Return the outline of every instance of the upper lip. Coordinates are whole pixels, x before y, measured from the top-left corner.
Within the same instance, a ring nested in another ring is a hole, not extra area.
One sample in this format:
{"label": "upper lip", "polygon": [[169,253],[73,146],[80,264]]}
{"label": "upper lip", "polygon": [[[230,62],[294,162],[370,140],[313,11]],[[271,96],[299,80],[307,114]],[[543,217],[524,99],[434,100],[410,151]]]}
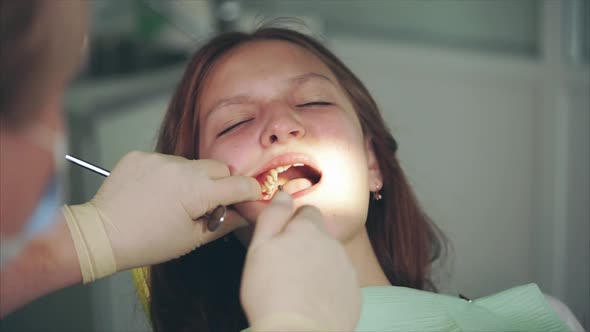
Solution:
{"label": "upper lip", "polygon": [[321,174],[321,171],[316,162],[312,157],[308,155],[303,153],[298,153],[293,152],[281,154],[271,158],[268,162],[254,172],[251,176],[256,178],[265,173],[280,166],[292,165],[299,163],[306,165],[314,169]]}

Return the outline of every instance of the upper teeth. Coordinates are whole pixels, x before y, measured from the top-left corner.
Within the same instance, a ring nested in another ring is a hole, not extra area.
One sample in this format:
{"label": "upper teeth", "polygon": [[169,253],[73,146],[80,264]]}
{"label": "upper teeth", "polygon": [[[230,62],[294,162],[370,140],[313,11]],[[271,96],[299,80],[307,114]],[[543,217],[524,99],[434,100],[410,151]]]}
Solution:
{"label": "upper teeth", "polygon": [[278,174],[287,171],[290,167],[294,167],[305,166],[301,163],[294,163],[296,164],[289,165],[279,166],[274,169],[271,169],[264,180],[264,184],[261,187],[263,193],[271,194],[278,185]]}

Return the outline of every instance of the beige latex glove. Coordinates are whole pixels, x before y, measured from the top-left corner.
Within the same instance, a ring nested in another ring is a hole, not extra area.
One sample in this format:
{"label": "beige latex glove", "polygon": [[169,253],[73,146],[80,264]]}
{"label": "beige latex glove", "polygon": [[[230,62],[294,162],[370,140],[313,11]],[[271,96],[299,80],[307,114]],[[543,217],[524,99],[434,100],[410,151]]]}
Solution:
{"label": "beige latex glove", "polygon": [[323,227],[323,220],[319,210],[311,206],[302,207],[294,211],[292,198],[284,192],[279,192],[271,203],[259,216],[251,243],[247,254],[241,288],[241,301],[253,331],[352,331],[357,325],[360,313],[361,295],[355,272],[341,244],[329,236]]}
{"label": "beige latex glove", "polygon": [[235,212],[229,209],[225,222],[214,232],[208,232],[205,219],[198,219],[219,205],[229,205],[239,202],[258,199],[260,195],[260,186],[254,178],[243,176],[231,176],[227,165],[214,160],[189,160],[179,157],[155,153],[131,152],[122,158],[102,185],[95,197],[87,204],[64,207],[64,212],[78,255],[84,282],[86,283],[118,271],[154,264],[179,257],[206,243],[216,239],[247,223]]}

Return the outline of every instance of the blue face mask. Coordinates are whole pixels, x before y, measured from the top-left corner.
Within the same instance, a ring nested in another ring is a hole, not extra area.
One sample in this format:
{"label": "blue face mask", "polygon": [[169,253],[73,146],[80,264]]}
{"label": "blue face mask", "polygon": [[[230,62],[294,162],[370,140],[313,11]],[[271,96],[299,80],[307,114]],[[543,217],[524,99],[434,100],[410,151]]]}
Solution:
{"label": "blue face mask", "polygon": [[62,203],[60,184],[58,184],[58,177],[56,174],[49,182],[45,189],[42,197],[32,215],[28,221],[24,226],[20,234],[13,238],[3,239],[0,245],[0,266],[3,266],[22,251],[28,242],[39,234],[46,230],[58,220],[58,215],[59,209]]}
{"label": "blue face mask", "polygon": [[[8,238],[3,238],[0,242],[0,268],[19,254],[33,238],[48,229],[59,220],[59,213],[63,200],[63,173],[64,164],[63,159],[65,148],[63,136],[54,134],[44,127],[38,132],[33,137],[33,142],[37,145],[52,152],[55,162],[56,173],[51,177],[47,183],[42,196],[31,216],[18,235]],[[49,131],[51,135],[52,140],[45,140]],[[53,142],[50,148],[46,142]],[[40,132],[46,135],[37,135]]]}

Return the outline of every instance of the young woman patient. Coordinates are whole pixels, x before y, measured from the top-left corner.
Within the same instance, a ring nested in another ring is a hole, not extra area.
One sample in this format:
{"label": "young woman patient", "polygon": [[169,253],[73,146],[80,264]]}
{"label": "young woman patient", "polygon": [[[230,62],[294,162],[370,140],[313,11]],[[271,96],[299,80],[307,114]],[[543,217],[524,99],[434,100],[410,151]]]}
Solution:
{"label": "young woman patient", "polygon": [[[249,34],[239,32],[223,34],[204,44],[192,58],[178,87],[164,119],[158,143],[158,151],[194,159],[215,159],[226,163],[233,174],[247,175],[258,179],[264,195],[262,200],[234,205],[235,210],[252,225],[280,186],[293,197],[296,206],[314,205],[322,211],[328,232],[342,243],[356,270],[360,287],[365,287],[365,305],[359,328],[381,330],[395,327],[385,319],[428,293],[415,290],[435,291],[431,276],[431,263],[438,258],[445,246],[443,237],[420,207],[396,158],[397,144],[386,127],[376,104],[363,84],[337,57],[315,40],[298,32],[280,28],[263,28]],[[179,259],[151,267],[149,309],[153,328],[158,331],[238,331],[248,326],[239,301],[239,286],[248,237],[253,227],[247,227],[226,238],[206,245]],[[418,302],[411,312],[414,321],[441,314],[425,307],[422,313]],[[471,303],[459,299],[436,295],[460,307]],[[393,297],[406,304],[388,303],[387,290],[398,291]],[[301,247],[301,259],[314,254]],[[556,323],[551,311],[544,311],[550,323]],[[373,304],[377,311],[370,309],[370,297],[381,298]],[[442,321],[437,320],[433,328],[440,330]],[[405,325],[420,329],[426,326]]]}

